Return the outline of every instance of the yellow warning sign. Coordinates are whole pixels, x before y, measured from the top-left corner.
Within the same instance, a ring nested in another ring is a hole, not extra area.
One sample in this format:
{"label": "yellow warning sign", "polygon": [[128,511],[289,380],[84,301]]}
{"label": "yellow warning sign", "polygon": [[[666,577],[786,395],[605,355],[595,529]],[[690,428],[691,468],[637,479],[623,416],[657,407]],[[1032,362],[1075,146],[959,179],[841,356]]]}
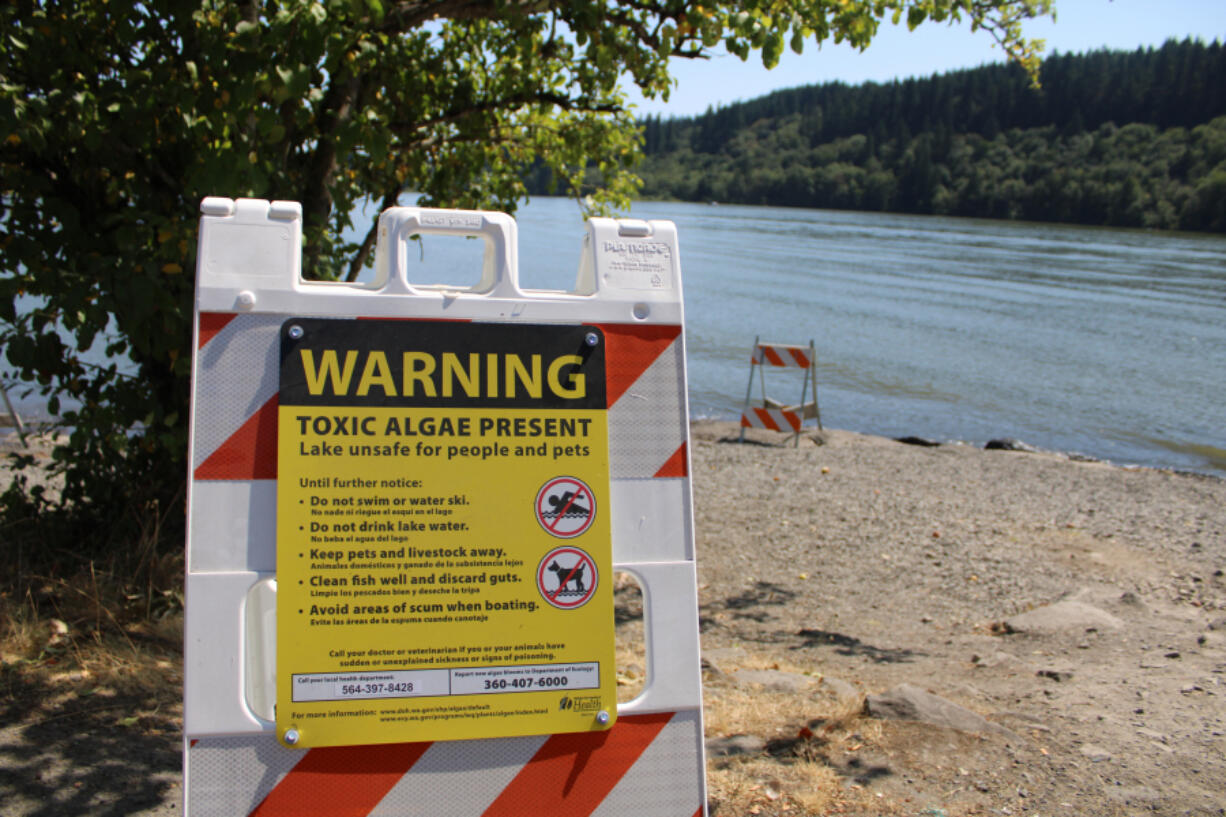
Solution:
{"label": "yellow warning sign", "polygon": [[317,319],[289,319],[282,328],[278,447],[277,600],[277,733],[284,743],[299,747],[495,737],[607,729],[616,718],[607,429],[603,337],[596,327]]}

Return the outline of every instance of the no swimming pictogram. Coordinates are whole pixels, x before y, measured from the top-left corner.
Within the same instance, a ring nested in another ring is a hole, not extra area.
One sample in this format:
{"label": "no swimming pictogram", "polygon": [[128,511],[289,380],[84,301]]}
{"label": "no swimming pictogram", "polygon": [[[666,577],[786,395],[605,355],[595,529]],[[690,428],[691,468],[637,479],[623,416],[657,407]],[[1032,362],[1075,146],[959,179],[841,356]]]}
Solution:
{"label": "no swimming pictogram", "polygon": [[537,574],[537,586],[542,596],[549,604],[560,609],[573,609],[583,606],[593,597],[599,578],[595,562],[587,552],[572,546],[562,546],[554,549],[547,553],[538,565]]}
{"label": "no swimming pictogram", "polygon": [[551,535],[561,538],[573,538],[585,532],[591,525],[596,515],[596,501],[589,486],[581,480],[571,477],[557,477],[546,483],[538,492],[535,503],[535,512],[539,523]]}

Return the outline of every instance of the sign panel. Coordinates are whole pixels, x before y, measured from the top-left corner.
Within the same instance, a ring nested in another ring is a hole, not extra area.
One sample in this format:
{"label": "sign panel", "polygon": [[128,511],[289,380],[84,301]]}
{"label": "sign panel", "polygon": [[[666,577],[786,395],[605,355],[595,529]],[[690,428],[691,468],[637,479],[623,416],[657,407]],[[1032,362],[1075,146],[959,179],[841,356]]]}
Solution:
{"label": "sign panel", "polygon": [[598,327],[425,321],[289,318],[281,325],[277,507],[277,734],[285,744],[300,747],[517,736],[607,729],[616,719],[610,519],[603,510],[610,494],[604,336]]}

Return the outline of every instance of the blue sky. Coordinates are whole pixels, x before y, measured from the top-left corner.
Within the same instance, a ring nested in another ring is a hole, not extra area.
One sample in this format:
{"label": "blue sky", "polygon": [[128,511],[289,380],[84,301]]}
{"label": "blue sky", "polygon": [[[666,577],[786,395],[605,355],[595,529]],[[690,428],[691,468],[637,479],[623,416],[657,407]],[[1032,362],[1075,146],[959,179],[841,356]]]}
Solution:
{"label": "blue sky", "polygon": [[[801,56],[787,50],[779,66],[768,72],[755,53],[747,63],[726,54],[704,61],[674,60],[674,75],[678,82],[668,102],[644,101],[636,92],[629,94],[639,113],[686,116],[703,113],[707,107],[755,98],[778,89],[837,80],[854,83],[920,76],[1001,61],[1004,56],[985,32],[971,34],[967,25],[926,24],[913,31],[884,22],[874,42],[863,52],[829,43],[819,49],[810,41]],[[1226,0],[1054,0],[1058,19],[1033,21],[1026,29],[1029,36],[1047,40],[1046,52],[1080,52],[1103,47],[1132,50],[1140,46],[1158,45],[1170,38],[1198,37],[1206,41],[1226,40]]]}

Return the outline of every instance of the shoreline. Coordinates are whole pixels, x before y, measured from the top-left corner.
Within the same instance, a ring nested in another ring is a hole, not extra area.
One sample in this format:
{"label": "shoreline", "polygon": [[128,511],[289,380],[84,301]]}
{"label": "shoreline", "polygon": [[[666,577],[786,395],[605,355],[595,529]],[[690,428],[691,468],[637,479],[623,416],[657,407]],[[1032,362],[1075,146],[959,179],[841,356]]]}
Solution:
{"label": "shoreline", "polygon": [[[1226,482],[1226,469],[1201,470],[1167,465],[1151,465],[1136,463],[1124,463],[1079,452],[1049,449],[1011,438],[997,438],[998,440],[1018,444],[1010,453],[1031,454],[1059,457],[1071,462],[1097,463],[1124,470],[1150,470]],[[840,431],[917,447],[946,448],[960,448],[970,450],[991,450],[990,441],[982,445],[964,440],[940,440],[924,438],[916,435],[897,437],[845,429],[827,428],[826,431]],[[17,429],[6,414],[0,414],[0,456],[24,450]],[[727,433],[733,436],[739,435],[739,420],[727,418],[698,417],[690,419],[691,432],[698,428],[717,427],[730,429]],[[30,442],[30,450],[47,449],[47,445],[40,445],[37,438],[42,434],[56,431],[54,424],[45,420],[36,422],[24,419],[25,433]],[[790,435],[756,429],[746,429],[747,436],[759,442],[781,443],[790,439]],[[802,438],[810,438],[824,434],[815,427],[806,426],[801,433]]]}
{"label": "shoreline", "polygon": [[[832,431],[849,433],[919,447],[953,447],[979,451],[993,450],[992,442],[1001,442],[1017,444],[1016,449],[1001,448],[1019,454],[1037,454],[1062,458],[1071,462],[1097,463],[1124,470],[1150,470],[1222,481],[1226,481],[1226,468],[1205,470],[1166,465],[1155,465],[1122,462],[1081,452],[1047,448],[1032,444],[1027,441],[1006,437],[993,438],[982,443],[959,439],[932,439],[916,435],[896,436],[839,428],[827,427],[823,433],[814,426],[805,426],[800,433],[802,438],[812,438]],[[700,427],[728,427],[732,436],[739,435],[740,425],[738,418],[705,416],[690,419],[691,432]],[[746,428],[746,436],[753,434],[756,440],[763,443],[782,443],[791,439],[789,434]]]}

